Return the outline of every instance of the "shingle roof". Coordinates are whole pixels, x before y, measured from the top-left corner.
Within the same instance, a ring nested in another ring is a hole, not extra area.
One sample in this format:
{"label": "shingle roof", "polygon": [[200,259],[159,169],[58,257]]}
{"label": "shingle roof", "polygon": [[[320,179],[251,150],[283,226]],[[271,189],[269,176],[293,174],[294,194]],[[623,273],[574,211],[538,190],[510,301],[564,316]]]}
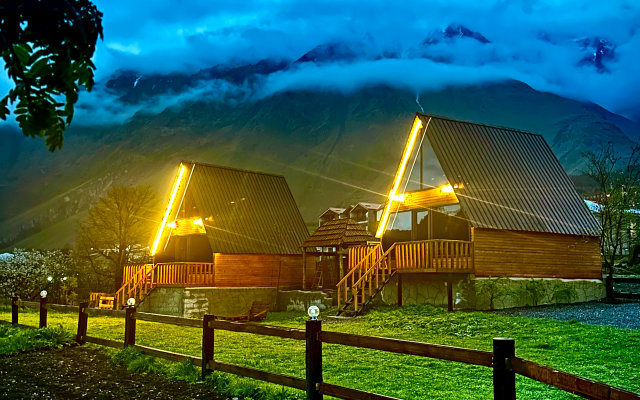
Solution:
{"label": "shingle roof", "polygon": [[430,143],[449,183],[463,183],[462,188],[454,189],[462,208],[473,227],[595,236],[599,235],[600,226],[576,191],[571,181],[542,136],[513,129],[477,124],[418,114],[426,126],[426,137]]}
{"label": "shingle roof", "polygon": [[300,244],[310,235],[284,177],[282,176],[185,161],[184,165],[193,165],[193,170],[187,188],[187,195],[191,195],[202,217],[213,217],[205,222],[206,233],[214,253],[230,253],[289,254],[300,253]]}
{"label": "shingle roof", "polygon": [[362,244],[368,241],[376,240],[372,235],[368,233],[365,226],[360,224],[353,220],[345,218],[327,221],[323,224],[308,238],[302,243],[301,247],[309,248],[310,247],[345,247]]}

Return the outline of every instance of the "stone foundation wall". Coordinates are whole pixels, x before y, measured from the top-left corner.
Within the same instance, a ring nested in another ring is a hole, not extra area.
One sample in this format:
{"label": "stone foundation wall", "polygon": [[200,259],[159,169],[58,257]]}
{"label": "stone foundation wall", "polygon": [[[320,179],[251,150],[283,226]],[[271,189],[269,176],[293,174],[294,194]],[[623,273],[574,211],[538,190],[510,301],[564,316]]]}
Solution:
{"label": "stone foundation wall", "polygon": [[185,288],[155,288],[138,306],[138,311],[177,316],[183,316],[184,310],[184,304]]}
{"label": "stone foundation wall", "polygon": [[306,312],[311,305],[316,305],[320,310],[324,310],[331,305],[332,299],[328,297],[326,293],[319,291],[289,290],[291,291],[282,291],[278,292],[278,303],[279,311],[289,311],[293,310]]}
{"label": "stone foundation wall", "polygon": [[[470,276],[453,283],[454,308],[459,309],[468,309],[485,310],[562,303],[572,303],[598,300],[605,297],[605,287],[603,281],[594,279],[514,278],[503,277],[499,278],[477,278]],[[438,306],[447,307],[447,290],[445,278],[425,274],[417,275],[404,275],[402,279],[402,298],[403,304],[421,304],[426,303]],[[385,304],[398,304],[397,275],[383,288],[378,301]]]}

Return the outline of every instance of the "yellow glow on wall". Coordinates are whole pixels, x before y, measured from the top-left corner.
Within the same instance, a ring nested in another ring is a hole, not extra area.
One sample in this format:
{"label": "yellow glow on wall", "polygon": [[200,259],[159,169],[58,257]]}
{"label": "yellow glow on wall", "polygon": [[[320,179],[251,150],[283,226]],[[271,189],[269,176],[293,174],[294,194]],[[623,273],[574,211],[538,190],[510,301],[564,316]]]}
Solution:
{"label": "yellow glow on wall", "polygon": [[181,164],[178,176],[173,186],[172,191],[170,198],[163,220],[158,229],[158,231],[151,250],[151,255],[155,255],[166,224],[170,213],[182,179],[186,170],[185,166]]}
{"label": "yellow glow on wall", "polygon": [[396,196],[409,160],[413,150],[419,131],[422,126],[422,122],[420,118],[416,116],[415,120],[402,157],[395,177],[392,189],[389,194],[389,197],[385,208],[382,215],[381,220],[376,233],[376,238],[381,238],[385,230],[388,223],[392,205]]}

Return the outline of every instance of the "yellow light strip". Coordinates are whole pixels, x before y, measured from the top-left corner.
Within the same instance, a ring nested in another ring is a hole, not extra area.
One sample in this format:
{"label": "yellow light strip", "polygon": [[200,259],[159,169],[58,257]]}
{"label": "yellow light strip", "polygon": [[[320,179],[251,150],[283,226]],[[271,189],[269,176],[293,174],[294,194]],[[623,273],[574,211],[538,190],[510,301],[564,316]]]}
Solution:
{"label": "yellow light strip", "polygon": [[152,256],[156,253],[164,228],[167,224],[167,220],[171,211],[173,203],[177,194],[178,189],[183,176],[186,169],[184,165],[181,164],[178,176],[174,184],[171,196],[163,220],[158,229],[158,231],[152,247],[151,254]]}
{"label": "yellow light strip", "polygon": [[376,238],[381,238],[385,230],[388,223],[391,209],[394,199],[398,198],[397,195],[397,191],[400,185],[409,159],[413,150],[416,140],[418,132],[422,126],[422,122],[420,118],[416,116],[411,133],[409,137],[395,177],[393,186],[391,191],[390,191],[386,206],[382,215],[381,220],[376,233]]}

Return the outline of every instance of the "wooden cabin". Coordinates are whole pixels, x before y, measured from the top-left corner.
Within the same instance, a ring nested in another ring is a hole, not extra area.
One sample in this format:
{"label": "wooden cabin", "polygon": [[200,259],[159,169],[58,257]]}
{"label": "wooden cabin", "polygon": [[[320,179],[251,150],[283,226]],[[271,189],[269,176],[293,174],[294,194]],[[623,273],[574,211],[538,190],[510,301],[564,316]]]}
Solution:
{"label": "wooden cabin", "polygon": [[283,176],[200,163],[183,161],[179,165],[175,180],[167,199],[165,212],[152,246],[153,264],[125,267],[123,287],[116,294],[116,306],[122,306],[127,297],[135,297],[140,301],[151,289],[164,286],[201,287],[262,287],[299,288],[303,286],[303,276],[311,283],[315,269],[313,259],[304,265],[309,271],[304,271],[300,245],[309,235],[308,231],[290,190]]}
{"label": "wooden cabin", "polygon": [[[378,292],[395,275],[398,292],[402,292],[402,282],[421,274],[446,279],[451,303],[453,281],[468,278],[496,277],[590,279],[602,279],[599,238],[600,226],[576,191],[571,181],[541,135],[513,129],[478,124],[417,113],[403,152],[375,235],[383,240],[381,245],[353,249],[350,255],[351,273],[338,284],[339,300],[362,305]],[[374,289],[361,290],[375,279]]]}

